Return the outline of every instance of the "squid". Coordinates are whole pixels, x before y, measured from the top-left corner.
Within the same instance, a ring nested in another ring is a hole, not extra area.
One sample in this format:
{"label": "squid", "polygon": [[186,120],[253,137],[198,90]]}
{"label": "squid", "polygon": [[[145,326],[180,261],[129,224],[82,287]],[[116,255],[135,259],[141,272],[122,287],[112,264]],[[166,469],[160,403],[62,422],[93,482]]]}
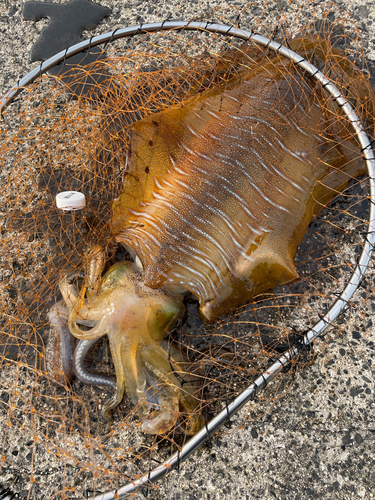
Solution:
{"label": "squid", "polygon": [[[199,409],[199,373],[189,374],[189,363],[177,348],[167,343],[168,336],[184,313],[184,296],[189,293],[198,299],[201,317],[209,323],[270,289],[293,282],[299,278],[294,262],[295,254],[312,219],[355,178],[365,173],[365,165],[345,115],[316,80],[280,56],[267,54],[254,47],[245,45],[238,51],[225,53],[217,69],[219,73],[233,66],[233,74],[217,85],[194,93],[182,102],[130,124],[128,129],[129,145],[121,193],[112,203],[111,236],[130,253],[132,260],[117,262],[105,272],[105,250],[96,244],[87,254],[85,275],[77,286],[68,272],[62,276],[59,286],[62,298],[49,311],[51,334],[47,352],[49,371],[56,380],[74,375],[82,382],[106,386],[114,392],[103,408],[103,415],[110,423],[112,410],[127,396],[141,418],[141,430],[151,434],[164,434],[177,425],[182,425],[186,433],[194,434],[205,424]],[[337,50],[319,37],[295,38],[290,44],[292,49],[322,68],[330,65],[330,75],[335,81],[340,80],[349,100],[363,121],[373,127],[374,93],[365,76]],[[83,363],[90,347],[102,336],[107,336],[117,379],[89,373]],[[73,353],[73,338],[79,339]]]}

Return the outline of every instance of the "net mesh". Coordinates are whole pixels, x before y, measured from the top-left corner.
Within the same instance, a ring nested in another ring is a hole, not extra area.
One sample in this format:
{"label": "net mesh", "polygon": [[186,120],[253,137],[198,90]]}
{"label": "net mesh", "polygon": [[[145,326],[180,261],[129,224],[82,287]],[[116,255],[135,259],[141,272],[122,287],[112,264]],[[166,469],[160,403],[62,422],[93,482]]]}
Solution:
{"label": "net mesh", "polygon": [[[151,469],[181,447],[188,438],[182,425],[159,437],[140,433],[140,418],[126,397],[113,413],[113,426],[106,432],[101,409],[111,393],[106,387],[83,385],[79,380],[57,381],[49,374],[45,353],[50,331],[48,311],[61,296],[57,282],[69,271],[81,287],[88,249],[99,243],[105,246],[107,266],[130,257],[114,240],[110,232],[111,202],[121,191],[128,146],[128,130],[131,123],[175,105],[183,104],[192,96],[229,81],[254,62],[240,40],[204,32],[172,31],[134,36],[107,44],[98,63],[70,69],[68,84],[57,77],[45,75],[27,88],[3,113],[1,125],[1,244],[0,419],[2,430],[2,480],[16,492],[26,491],[27,498],[77,498],[89,490],[95,494],[119,487]],[[199,373],[201,382],[196,391],[197,409],[208,420],[220,410],[306,332],[327,311],[348,282],[365,240],[369,208],[368,176],[362,174],[337,192],[311,223],[294,259],[300,278],[292,284],[270,290],[211,325],[202,324],[194,297],[185,298],[186,315],[166,340],[179,348],[189,362],[187,373]],[[327,59],[322,69],[350,99],[365,121],[368,109],[352,91],[367,82],[368,74],[359,30],[348,13],[323,4],[315,11],[301,9],[297,3],[289,2],[281,9],[276,2],[263,2],[241,9],[217,10],[199,19],[213,21],[258,32],[288,45],[295,37],[320,34]],[[294,374],[314,361],[314,352],[303,352],[252,404],[257,419],[291,388]],[[114,367],[106,337],[90,348],[86,361],[88,369],[114,377]],[[74,213],[57,210],[54,199],[58,191],[78,190],[86,195],[87,207]],[[346,313],[329,328],[327,336],[337,336],[353,318],[366,311],[367,291],[364,299],[351,302]],[[344,127],[347,141],[353,143],[354,134],[328,96],[314,96],[330,115],[331,124]],[[337,67],[351,61],[359,70],[344,81]],[[291,64],[258,47],[264,60],[284,65],[286,74]],[[332,46],[341,51],[342,56],[331,59]],[[324,339],[315,348],[324,349]]]}

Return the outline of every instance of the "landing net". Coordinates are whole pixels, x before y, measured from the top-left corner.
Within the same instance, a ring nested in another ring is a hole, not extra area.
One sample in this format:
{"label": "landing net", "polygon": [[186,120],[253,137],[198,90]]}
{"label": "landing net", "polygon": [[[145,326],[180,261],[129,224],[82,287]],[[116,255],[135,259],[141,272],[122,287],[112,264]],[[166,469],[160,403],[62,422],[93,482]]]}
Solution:
{"label": "landing net", "polygon": [[[100,410],[111,393],[106,388],[85,385],[74,379],[71,383],[56,383],[47,371],[45,352],[50,330],[47,313],[60,296],[58,281],[67,270],[77,276],[78,284],[85,272],[84,258],[88,248],[104,242],[109,265],[130,257],[113,240],[109,227],[111,203],[121,191],[128,146],[128,127],[134,122],[175,105],[181,105],[191,97],[229,81],[253,61],[244,56],[243,41],[203,30],[197,32],[186,29],[135,35],[99,46],[103,56],[95,64],[68,69],[63,80],[45,74],[26,88],[1,114],[1,248],[0,415],[2,442],[1,481],[15,493],[26,492],[27,498],[72,498],[114,490],[150,471],[189,440],[182,425],[162,436],[149,436],[140,432],[140,419],[126,397],[115,411],[113,427],[106,433]],[[299,343],[305,333],[327,312],[348,283],[366,240],[369,214],[369,180],[366,174],[352,179],[312,221],[294,259],[300,279],[291,284],[268,291],[212,325],[201,324],[197,301],[191,296],[185,300],[187,315],[166,340],[179,348],[190,362],[190,371],[203,374],[195,397],[207,422],[221,410],[286,351]],[[273,16],[274,2],[262,3],[233,11],[216,11],[199,21],[215,22],[255,32],[286,45],[298,36],[320,35],[323,46],[342,50],[342,57],[358,67],[357,75],[343,82],[327,52],[327,63],[320,68],[352,103],[355,110],[366,121],[368,112],[352,91],[369,79],[358,28],[348,14],[331,8],[305,12],[292,2]],[[365,312],[371,291],[372,266],[370,262],[364,283],[344,312],[328,329],[325,338],[315,343],[315,350],[302,351],[251,404],[250,419],[260,419],[288,392],[298,371],[308,368],[329,339],[334,339],[357,317]],[[107,340],[103,338],[90,351],[86,362],[92,370],[114,377],[114,369]],[[55,194],[71,190],[85,193],[87,208],[74,212],[62,212],[55,207]],[[339,126],[343,118],[328,94],[319,103]],[[269,61],[275,56],[266,48],[258,48]],[[346,125],[347,141],[354,140],[354,130]],[[358,144],[358,162],[363,158]],[[69,58],[61,66],[69,68]]]}

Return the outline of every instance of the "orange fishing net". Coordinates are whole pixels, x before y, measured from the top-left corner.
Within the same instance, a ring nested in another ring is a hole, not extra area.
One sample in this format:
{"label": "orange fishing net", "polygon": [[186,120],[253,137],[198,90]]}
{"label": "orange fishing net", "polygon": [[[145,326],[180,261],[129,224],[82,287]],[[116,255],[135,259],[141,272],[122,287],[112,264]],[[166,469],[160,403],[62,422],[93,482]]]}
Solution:
{"label": "orange fishing net", "polygon": [[[228,82],[253,63],[251,53],[247,54],[241,40],[205,32],[191,32],[187,30],[138,35],[112,42],[102,49],[105,57],[94,65],[71,69],[70,89],[57,78],[44,75],[22,91],[19,97],[1,113],[1,247],[0,416],[2,440],[1,475],[13,492],[26,491],[27,498],[77,498],[89,490],[95,494],[117,488],[147,472],[181,447],[188,438],[182,425],[159,437],[140,433],[140,418],[126,397],[114,411],[112,427],[106,432],[101,410],[110,393],[109,389],[73,381],[54,380],[48,369],[45,354],[51,327],[48,318],[49,309],[61,298],[58,283],[64,273],[71,273],[78,287],[82,287],[85,271],[87,250],[100,242],[105,248],[108,269],[115,262],[130,259],[125,250],[115,243],[110,230],[111,203],[120,194],[127,162],[128,130],[131,123],[175,105],[182,105],[191,97]],[[198,374],[201,381],[194,394],[199,412],[208,420],[220,410],[311,328],[330,307],[349,280],[365,240],[369,208],[369,189],[367,175],[362,175],[331,196],[332,200],[310,224],[295,258],[299,279],[291,284],[264,293],[214,324],[206,325],[200,320],[197,300],[192,296],[185,299],[187,314],[165,340],[179,348],[188,362],[187,374]],[[327,62],[320,70],[331,78],[344,95],[355,98],[353,91],[369,80],[359,32],[348,14],[331,9],[305,12],[290,1],[271,22],[275,3],[261,6],[253,6],[229,12],[214,11],[207,20],[248,29],[273,38],[286,45],[297,36],[321,35]],[[257,418],[270,409],[276,400],[289,390],[295,373],[314,361],[313,352],[304,352],[253,404],[253,411]],[[114,377],[114,367],[107,339],[103,338],[90,349],[86,361],[88,369]],[[86,208],[75,212],[56,209],[55,197],[60,191],[82,191],[86,197]],[[354,144],[354,133],[327,95],[318,102],[329,115],[332,127],[344,127],[347,143]],[[351,303],[343,316],[329,328],[328,335],[336,336],[351,319],[365,310],[367,294],[365,298]],[[354,63],[359,70],[345,82],[336,67],[346,61]],[[257,48],[264,61],[283,61],[265,49]],[[365,120],[367,103],[352,101],[356,110]],[[329,51],[341,50],[342,58],[332,60]],[[17,451],[26,447],[27,457]],[[358,145],[358,163],[362,157]]]}

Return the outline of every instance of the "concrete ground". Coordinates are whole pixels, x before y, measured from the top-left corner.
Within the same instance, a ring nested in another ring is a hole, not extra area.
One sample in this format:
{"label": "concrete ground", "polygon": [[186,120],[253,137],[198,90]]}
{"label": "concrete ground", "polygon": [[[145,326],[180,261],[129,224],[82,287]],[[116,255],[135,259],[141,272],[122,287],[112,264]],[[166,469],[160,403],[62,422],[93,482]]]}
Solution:
{"label": "concrete ground", "polygon": [[[297,376],[294,384],[285,398],[277,401],[272,409],[263,417],[251,424],[245,420],[253,408],[246,406],[235,419],[238,429],[230,432],[224,431],[214,440],[212,449],[204,448],[198,451],[182,466],[180,471],[170,473],[157,490],[150,492],[147,498],[175,500],[210,499],[265,499],[308,500],[318,498],[330,500],[355,499],[371,499],[375,497],[375,379],[374,375],[375,355],[375,306],[372,301],[370,284],[364,292],[368,299],[367,308],[351,322],[349,327],[327,346],[311,366]],[[0,60],[1,64],[0,89],[1,95],[36,64],[29,64],[29,53],[46,21],[24,21],[21,17],[21,2],[14,0],[0,2]],[[223,1],[181,0],[142,0],[125,2],[118,0],[101,0],[99,4],[110,7],[112,14],[97,27],[94,33],[106,32],[116,28],[148,21],[153,22],[167,19],[188,20],[217,6],[221,8],[227,4]],[[371,64],[375,62],[375,3],[364,0],[346,0],[337,3],[352,12],[362,32],[366,56]],[[0,485],[12,487],[0,476]],[[309,2],[313,8],[319,8],[319,2]]]}

